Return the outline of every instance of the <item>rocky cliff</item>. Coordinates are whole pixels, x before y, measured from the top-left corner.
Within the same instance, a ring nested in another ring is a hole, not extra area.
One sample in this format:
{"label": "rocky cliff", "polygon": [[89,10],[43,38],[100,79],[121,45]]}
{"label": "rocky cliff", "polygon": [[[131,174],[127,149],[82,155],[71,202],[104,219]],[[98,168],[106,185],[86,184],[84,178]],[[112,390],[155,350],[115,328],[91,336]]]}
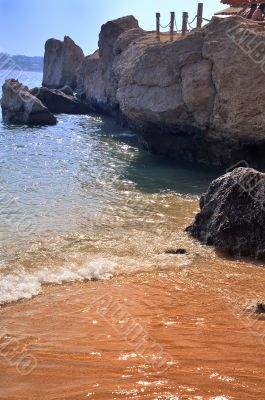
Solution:
{"label": "rocky cliff", "polygon": [[[263,49],[258,47],[265,39],[265,29],[253,22],[237,17],[222,19],[215,18],[204,28],[191,31],[185,38],[178,37],[172,43],[162,36],[162,40],[158,43],[154,33],[142,31],[134,17],[130,16],[109,22],[102,27],[99,40],[99,50],[92,55],[81,60],[77,80],[77,92],[82,100],[98,111],[121,116],[138,129],[140,140],[145,147],[156,153],[163,153],[178,160],[217,165],[230,165],[243,159],[253,165],[264,169],[265,132],[264,123],[265,95],[265,75],[263,71]],[[49,47],[46,46],[45,65],[47,70],[51,69]],[[44,83],[49,86],[53,83],[46,72]],[[55,50],[52,57],[56,57]]]}

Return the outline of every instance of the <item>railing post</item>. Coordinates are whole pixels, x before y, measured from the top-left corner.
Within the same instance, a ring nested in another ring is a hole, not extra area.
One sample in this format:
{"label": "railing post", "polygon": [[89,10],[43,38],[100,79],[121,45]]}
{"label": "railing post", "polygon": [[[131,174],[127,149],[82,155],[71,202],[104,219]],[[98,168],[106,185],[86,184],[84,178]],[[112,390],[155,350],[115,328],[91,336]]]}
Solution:
{"label": "railing post", "polygon": [[174,30],[175,16],[175,12],[171,12],[170,28],[170,41],[173,41],[174,37]]}
{"label": "railing post", "polygon": [[160,13],[156,13],[156,35],[157,41],[160,41]]}
{"label": "railing post", "polygon": [[197,18],[197,28],[201,28],[202,24],[203,10],[203,3],[198,3]]}
{"label": "railing post", "polygon": [[182,36],[184,37],[186,35],[187,31],[188,14],[187,12],[183,12],[182,25]]}

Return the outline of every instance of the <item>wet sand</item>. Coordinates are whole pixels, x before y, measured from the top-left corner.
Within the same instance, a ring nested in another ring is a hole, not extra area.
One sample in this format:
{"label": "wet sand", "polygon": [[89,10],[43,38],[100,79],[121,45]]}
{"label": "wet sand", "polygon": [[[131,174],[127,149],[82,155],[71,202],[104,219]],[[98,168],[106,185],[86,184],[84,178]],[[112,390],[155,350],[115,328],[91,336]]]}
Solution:
{"label": "wet sand", "polygon": [[[69,284],[61,287],[55,286],[45,287],[43,293],[30,301],[24,301],[2,308],[0,312],[1,324],[8,336],[1,338],[0,379],[0,399],[102,399],[210,399],[221,400],[229,399],[251,400],[264,399],[265,389],[264,369],[265,365],[265,348],[263,342],[265,331],[265,320],[256,319],[246,309],[245,300],[251,301],[250,286],[257,297],[263,297],[265,280],[263,268],[241,262],[219,259],[211,266],[204,266],[199,256],[191,271],[156,271],[131,275],[120,275],[112,280]],[[22,353],[36,359],[36,365],[26,366],[19,359]],[[17,351],[11,348],[17,343]],[[11,337],[14,341],[8,344]]]}

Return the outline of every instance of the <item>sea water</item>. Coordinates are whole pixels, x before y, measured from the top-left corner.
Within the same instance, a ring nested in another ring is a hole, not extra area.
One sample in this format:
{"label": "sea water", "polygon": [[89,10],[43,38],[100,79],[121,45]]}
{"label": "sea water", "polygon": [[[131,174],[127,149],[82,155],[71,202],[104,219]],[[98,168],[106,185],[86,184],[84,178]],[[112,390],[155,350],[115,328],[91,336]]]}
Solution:
{"label": "sea water", "polygon": [[[34,127],[6,125],[0,121],[0,238],[1,242],[0,281],[0,303],[31,297],[40,292],[42,283],[55,282],[60,283],[71,280],[110,278],[119,266],[112,253],[114,249],[117,256],[122,257],[126,251],[125,238],[133,234],[137,244],[137,235],[145,233],[148,241],[148,231],[153,232],[154,227],[161,226],[170,216],[170,212],[178,214],[180,209],[171,209],[177,197],[185,202],[194,199],[204,191],[216,173],[177,166],[165,158],[152,155],[139,148],[136,135],[128,129],[119,127],[110,118],[94,115],[57,115],[58,122],[57,126]],[[25,73],[28,82],[32,87],[41,85],[41,73]],[[144,237],[137,247],[145,246]],[[6,77],[2,70],[2,78]]]}

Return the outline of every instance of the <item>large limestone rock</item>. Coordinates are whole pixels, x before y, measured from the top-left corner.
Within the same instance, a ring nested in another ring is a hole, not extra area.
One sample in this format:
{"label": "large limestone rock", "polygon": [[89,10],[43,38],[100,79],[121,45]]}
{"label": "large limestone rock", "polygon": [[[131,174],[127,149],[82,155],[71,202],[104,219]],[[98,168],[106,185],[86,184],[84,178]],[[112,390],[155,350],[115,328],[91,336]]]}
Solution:
{"label": "large limestone rock", "polygon": [[85,101],[93,106],[98,110],[107,112],[111,114],[117,114],[119,111],[119,103],[117,96],[118,83],[120,78],[117,65],[117,60],[119,60],[124,50],[128,47],[131,42],[144,35],[144,31],[139,28],[138,21],[132,16],[128,16],[112,21],[108,22],[102,26],[99,38],[99,50],[95,52],[92,56],[86,57],[81,67],[78,81],[77,90],[78,95]]}
{"label": "large limestone rock", "polygon": [[105,87],[107,101],[113,108],[117,103],[116,94],[118,85],[118,81],[115,69],[113,64],[115,61],[116,56],[120,54],[120,48],[118,52],[114,52],[115,43],[122,34],[127,31],[133,29],[139,29],[138,21],[132,16],[128,16],[112,21],[108,22],[102,26],[101,31],[99,37],[99,55],[101,62],[100,66]]}
{"label": "large limestone rock", "polygon": [[41,101],[31,94],[30,93],[28,87],[22,85],[19,81],[14,79],[9,79],[11,80],[6,80],[2,88],[2,96],[1,103],[3,118],[6,123],[15,124],[38,125],[53,125],[57,123],[56,119],[47,108],[43,105]]}
{"label": "large limestone rock", "polygon": [[106,23],[102,26],[99,38],[99,50],[87,58],[71,39],[67,38],[62,42],[51,39],[46,43],[44,76],[43,85],[53,88],[60,88],[65,85],[75,88],[79,98],[93,110],[121,117],[137,129],[142,144],[152,152],[164,154],[177,160],[216,165],[231,165],[241,160],[246,160],[250,165],[265,169],[265,95],[265,61],[263,45],[265,38],[264,28],[256,23],[239,17],[220,19],[216,18],[202,29],[195,29],[184,38],[178,36],[174,42],[169,42],[169,35],[161,35],[161,41],[157,42],[155,32],[146,32],[139,28],[137,21],[132,15]]}
{"label": "large limestone rock", "polygon": [[252,165],[265,169],[265,161],[263,156],[265,149],[265,82],[263,70],[265,71],[265,60],[261,46],[265,39],[265,30],[254,22],[237,17],[222,19],[214,18],[212,22],[203,28],[194,30],[183,39],[179,37],[172,42],[162,36],[162,40],[157,43],[155,33],[141,31],[133,17],[127,17],[103,25],[100,35],[99,51],[84,60],[78,80],[77,92],[81,98],[91,104],[99,111],[105,110],[115,114],[120,113],[134,126],[138,129],[141,142],[152,152],[165,154],[175,159],[216,165],[230,165],[244,159]]}
{"label": "large limestone rock", "polygon": [[140,44],[129,47],[126,55],[137,48],[136,55],[120,80],[117,94],[122,112],[138,127],[146,147],[154,152],[166,154],[176,159],[218,165],[230,165],[245,158],[250,164],[265,168],[265,164],[262,154],[265,149],[265,116],[263,111],[265,106],[265,83],[260,63],[255,62],[249,51],[245,52],[234,38],[233,31],[242,35],[251,32],[253,42],[251,46],[255,48],[265,37],[264,30],[253,23],[238,17],[223,19],[216,19],[202,30],[195,30],[183,39],[170,43],[162,43],[144,47]]}
{"label": "large limestone rock", "polygon": [[91,110],[87,105],[83,103],[78,99],[75,96],[66,94],[62,91],[55,89],[50,89],[44,87],[40,88],[35,88],[30,91],[32,95],[37,97],[52,113],[57,114],[63,113],[68,114],[88,114]]}
{"label": "large limestone rock", "polygon": [[265,84],[263,66],[265,61],[263,49],[265,37],[265,32],[263,26],[259,26],[256,22],[247,20],[239,17],[233,17],[226,19],[217,19],[207,27],[202,53],[203,58],[210,60],[212,64],[212,78],[216,93],[213,105],[211,127],[213,134],[217,133],[219,135],[222,133],[227,136],[232,135],[236,138],[248,141],[250,139],[264,139],[264,124],[265,120],[264,113],[265,98],[264,96]]}
{"label": "large limestone rock", "polygon": [[78,71],[85,57],[81,48],[75,44],[73,40],[67,36],[65,36],[63,41],[52,39],[48,40],[45,45],[44,67],[43,80],[43,86],[56,89],[61,88],[64,86],[69,86],[73,89],[76,89]]}
{"label": "large limestone rock", "polygon": [[225,250],[237,256],[248,256],[265,259],[265,174],[250,168],[238,168],[224,175],[212,182],[207,192],[200,200],[200,211],[197,215],[193,224],[187,229],[192,235],[200,240],[205,244],[212,245]]}
{"label": "large limestone rock", "polygon": [[[202,60],[201,51],[203,40],[202,32],[198,32],[192,36],[188,36],[183,40],[179,40],[172,43],[162,43],[144,47],[140,43],[135,45],[133,51],[138,55],[132,59],[130,68],[127,68],[126,73],[122,74],[117,95],[123,112],[128,118],[132,120],[144,130],[152,124],[159,126],[177,126],[186,125],[202,127],[209,122],[210,114],[209,104],[213,102],[214,90],[211,79],[204,79],[210,77],[211,65],[208,60]],[[204,90],[204,99],[200,96]],[[132,50],[128,48],[128,54]],[[196,116],[192,113],[194,109]]]}
{"label": "large limestone rock", "polygon": [[77,85],[77,93],[80,98],[83,102],[89,104],[95,111],[99,111],[109,110],[109,108],[103,75],[102,71],[100,67],[100,60],[99,55],[97,50],[93,55],[86,57],[83,62],[80,69],[79,74]]}

